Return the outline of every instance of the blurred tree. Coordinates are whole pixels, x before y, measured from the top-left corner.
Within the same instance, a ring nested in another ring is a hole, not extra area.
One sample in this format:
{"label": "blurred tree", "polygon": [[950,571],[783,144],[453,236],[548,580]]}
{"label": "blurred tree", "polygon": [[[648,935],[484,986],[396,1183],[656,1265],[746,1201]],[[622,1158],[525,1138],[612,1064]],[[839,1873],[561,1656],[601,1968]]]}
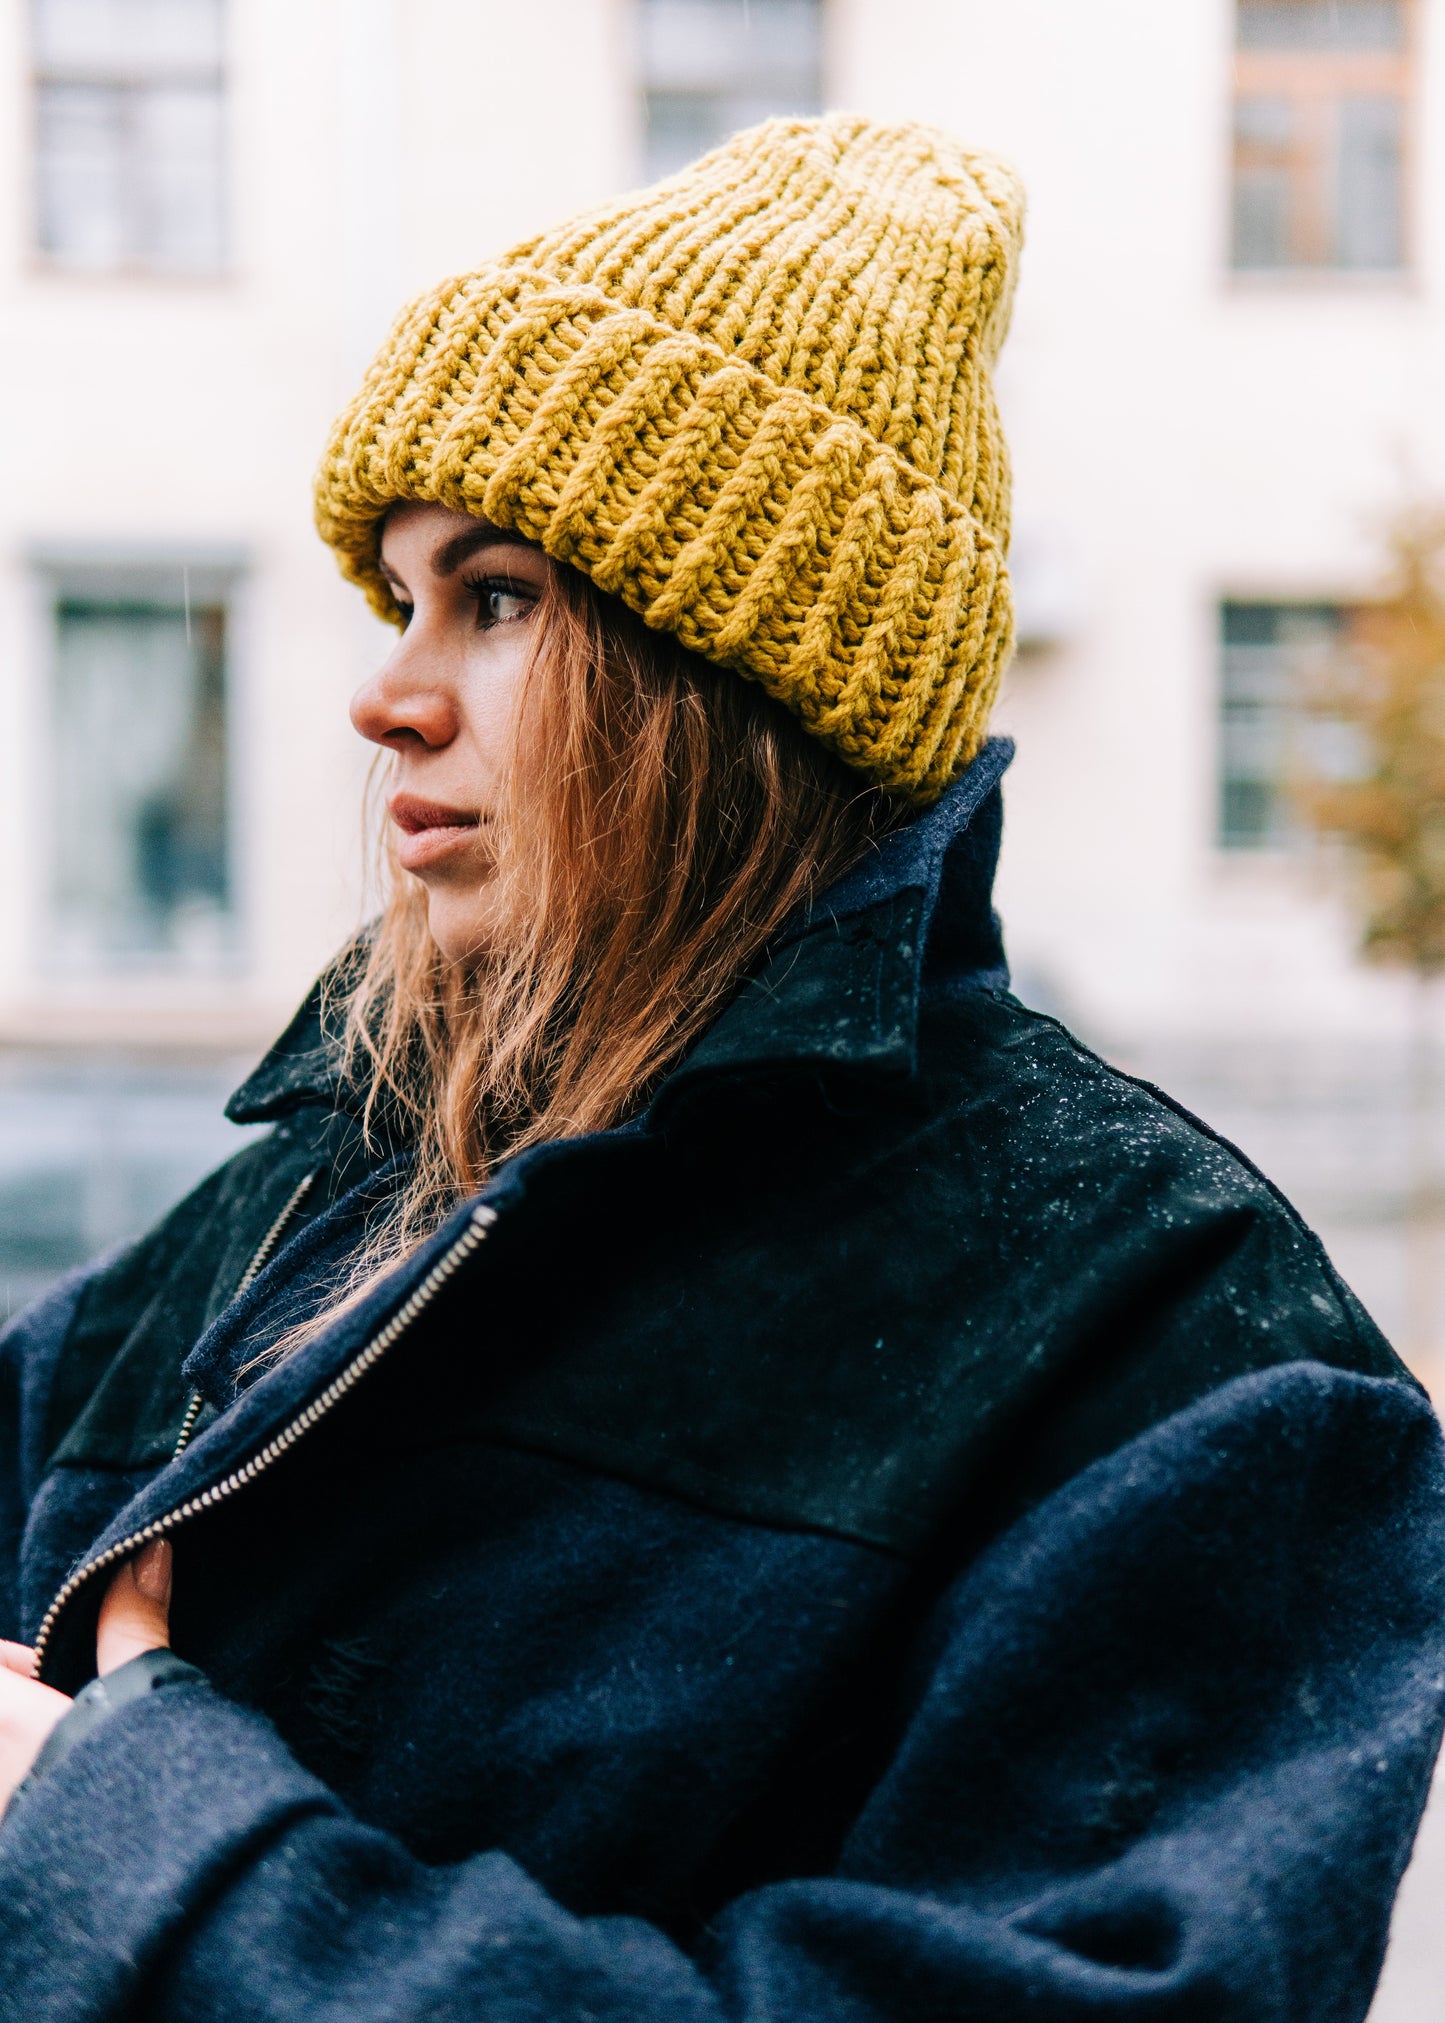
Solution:
{"label": "blurred tree", "polygon": [[1442,1199],[1435,1163],[1438,1110],[1436,1025],[1439,980],[1445,973],[1445,509],[1418,507],[1399,517],[1390,533],[1390,574],[1381,597],[1353,613],[1339,651],[1301,669],[1291,797],[1308,830],[1337,845],[1368,957],[1408,967],[1416,981],[1409,1095],[1407,1353],[1432,1360],[1439,1354],[1439,1239]]}

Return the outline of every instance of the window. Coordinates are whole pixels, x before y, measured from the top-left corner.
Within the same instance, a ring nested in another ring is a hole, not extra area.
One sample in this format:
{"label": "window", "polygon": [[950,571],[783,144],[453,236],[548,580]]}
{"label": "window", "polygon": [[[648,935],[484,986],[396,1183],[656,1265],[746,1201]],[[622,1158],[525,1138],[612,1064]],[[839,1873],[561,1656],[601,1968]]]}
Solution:
{"label": "window", "polygon": [[224,254],[222,0],[30,0],[33,33],[36,233],[38,248],[58,265],[90,272],[138,271],[159,274],[208,274],[219,270]]}
{"label": "window", "polygon": [[1233,164],[1233,265],[1237,270],[1389,272],[1405,264],[1405,180],[1413,25],[1411,0],[1237,0]]}
{"label": "window", "polygon": [[50,953],[64,969],[90,971],[156,964],[205,970],[224,958],[232,944],[232,883],[229,863],[225,580],[215,572],[178,569],[96,573],[89,583],[72,575],[55,588],[50,740],[51,876],[46,918]]}
{"label": "window", "polygon": [[1294,704],[1301,683],[1342,649],[1349,617],[1348,608],[1329,604],[1226,602],[1221,609],[1222,650],[1219,841],[1225,849],[1292,848],[1298,833],[1286,790],[1291,755],[1300,739],[1308,740],[1311,769],[1341,775],[1351,770],[1355,754],[1344,749],[1343,726],[1316,720],[1305,727]]}
{"label": "window", "polygon": [[640,54],[645,116],[645,171],[650,178],[665,175],[722,142],[734,132],[775,114],[806,114],[820,111],[822,87],[822,0],[640,0]]}

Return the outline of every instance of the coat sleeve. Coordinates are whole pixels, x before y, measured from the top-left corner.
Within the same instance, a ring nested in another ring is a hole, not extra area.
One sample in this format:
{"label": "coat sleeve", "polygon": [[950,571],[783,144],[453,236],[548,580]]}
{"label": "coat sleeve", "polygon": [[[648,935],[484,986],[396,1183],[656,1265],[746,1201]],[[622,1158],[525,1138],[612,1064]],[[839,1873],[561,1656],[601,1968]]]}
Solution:
{"label": "coat sleeve", "polygon": [[[230,1190],[253,1194],[257,1161],[265,1156],[265,1140],[242,1151],[208,1176],[143,1236],[65,1274],[0,1330],[0,1637],[21,1641],[25,1635],[19,1592],[20,1549],[28,1513],[52,1449],[82,1411],[135,1326],[148,1313],[160,1355],[170,1354],[176,1370],[203,1323],[199,1308],[214,1272],[215,1235],[207,1245],[208,1227]],[[191,1245],[201,1245],[205,1262],[195,1313],[169,1314],[170,1340],[153,1309],[157,1293]],[[241,1241],[245,1241],[246,1222],[232,1214],[226,1219],[228,1233],[241,1221]]]}
{"label": "coat sleeve", "polygon": [[197,1683],[171,1686],[116,1713],[12,1808],[0,1830],[0,2017],[93,2023],[142,2012],[155,2023],[276,2023],[300,2017],[364,2023],[665,2023],[1019,2023],[1351,2023],[1366,2013],[1439,1736],[1445,1668],[1441,1460],[1433,1416],[1407,1385],[1297,1364],[1238,1380],[1079,1474],[959,1575],[930,1625],[900,1742],[831,1872],[768,1884],[733,1901],[694,1955],[639,1920],[573,1917],[501,1851],[434,1868],[349,1816],[260,1720]]}
{"label": "coat sleeve", "polygon": [[0,1639],[20,1640],[19,1555],[28,1507],[38,1481],[46,1445],[46,1427],[55,1373],[83,1294],[96,1271],[85,1267],[64,1277],[0,1331]]}

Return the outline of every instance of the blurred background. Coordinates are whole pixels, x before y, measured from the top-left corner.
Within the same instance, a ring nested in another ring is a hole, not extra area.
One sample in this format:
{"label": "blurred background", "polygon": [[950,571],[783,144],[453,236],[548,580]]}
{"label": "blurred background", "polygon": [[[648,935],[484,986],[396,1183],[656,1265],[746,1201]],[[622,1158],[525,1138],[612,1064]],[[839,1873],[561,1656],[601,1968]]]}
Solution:
{"label": "blurred background", "polygon": [[[1445,1376],[1442,1041],[1429,962],[1366,963],[1349,866],[1311,843],[1288,779],[1302,664],[1329,653],[1387,588],[1391,526],[1445,499],[1445,0],[526,0],[7,0],[0,12],[0,456],[0,1306],[14,1309],[61,1270],[136,1231],[240,1141],[219,1105],[362,910],[359,794],[365,763],[344,708],[386,642],[311,531],[309,477],[327,426],[403,298],[574,208],[667,170],[763,115],[838,105],[937,122],[1012,159],[1030,188],[1030,234],[1001,387],[1016,464],[1015,569],[1022,639],[1000,717],[1018,738],[1000,899],[1022,994],[1222,1128],[1298,1201],[1365,1302],[1429,1382]],[[1405,1902],[1380,2017],[1445,2020],[1445,1827],[1430,1825]]]}

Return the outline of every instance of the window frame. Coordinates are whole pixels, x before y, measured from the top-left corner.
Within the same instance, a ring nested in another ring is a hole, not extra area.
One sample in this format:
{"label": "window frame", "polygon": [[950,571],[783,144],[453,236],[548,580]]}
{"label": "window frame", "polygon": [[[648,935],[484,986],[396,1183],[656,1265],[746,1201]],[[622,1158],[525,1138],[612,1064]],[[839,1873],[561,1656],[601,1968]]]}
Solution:
{"label": "window frame", "polygon": [[[1421,152],[1419,108],[1423,35],[1420,0],[1400,0],[1404,29],[1398,49],[1243,46],[1239,39],[1239,0],[1230,0],[1230,86],[1227,109],[1224,271],[1231,286],[1246,291],[1327,287],[1333,289],[1397,289],[1417,282],[1419,234],[1418,168]],[[1328,202],[1319,202],[1329,152],[1319,143],[1321,130],[1348,87],[1348,95],[1394,98],[1400,106],[1399,260],[1390,266],[1341,265],[1337,260],[1290,261],[1272,266],[1237,265],[1235,219],[1238,166],[1237,114],[1242,99],[1283,98],[1293,106],[1304,106],[1313,126],[1310,145],[1315,156],[1315,226],[1322,239],[1330,224]]]}
{"label": "window frame", "polygon": [[[241,670],[251,572],[247,555],[235,548],[101,549],[81,546],[34,549],[27,558],[39,622],[37,678],[32,711],[38,746],[27,819],[38,844],[25,863],[28,967],[50,986],[79,987],[169,981],[199,986],[230,984],[251,965],[249,869],[245,854],[247,769]],[[46,813],[57,763],[55,693],[60,608],[67,603],[183,610],[187,593],[194,608],[220,608],[224,613],[223,679],[224,787],[223,842],[227,897],[225,942],[207,962],[188,960],[183,953],[160,950],[110,960],[72,961],[60,954],[52,929],[58,863]]]}
{"label": "window frame", "polygon": [[[1230,611],[1266,611],[1312,623],[1318,637],[1267,643],[1277,652],[1300,655],[1294,666],[1307,665],[1309,655],[1350,656],[1353,624],[1372,602],[1369,589],[1345,590],[1337,584],[1329,588],[1262,589],[1255,587],[1220,590],[1211,602],[1212,679],[1211,688],[1213,765],[1210,786],[1210,851],[1216,866],[1241,867],[1295,864],[1312,849],[1309,825],[1289,815],[1254,838],[1227,828],[1224,820],[1230,783],[1259,777],[1231,772],[1228,767],[1231,728],[1228,656],[1231,646],[1248,648],[1251,642],[1227,638]],[[1285,665],[1279,694],[1269,702],[1276,716],[1278,750],[1285,764],[1267,783],[1276,804],[1287,791],[1290,760],[1310,753],[1312,777],[1352,777],[1353,773],[1335,771],[1330,752],[1338,759],[1341,730],[1353,741],[1354,732],[1324,714],[1312,717],[1292,706],[1290,669]]]}
{"label": "window frame", "polygon": [[[178,63],[172,67],[147,69],[118,62],[48,66],[41,60],[36,12],[41,0],[24,0],[24,86],[26,98],[22,145],[25,149],[25,244],[31,269],[46,278],[75,284],[142,284],[148,287],[207,288],[230,280],[235,268],[235,187],[233,175],[233,74],[231,52],[234,9],[230,0],[220,0],[220,48],[214,63]],[[204,265],[165,265],[130,256],[107,265],[86,265],[42,244],[42,89],[65,85],[109,87],[138,92],[149,86],[213,86],[218,102],[218,179],[219,227],[215,261]]]}
{"label": "window frame", "polygon": [[[653,99],[704,106],[748,95],[750,88],[759,98],[788,97],[788,104],[775,107],[775,112],[811,115],[820,112],[826,103],[830,42],[829,0],[796,0],[812,16],[817,36],[808,106],[782,92],[770,93],[767,88],[772,71],[749,71],[745,65],[714,80],[710,88],[665,84],[649,68],[646,51],[648,0],[631,0],[635,95],[638,115],[639,171],[647,181],[675,173],[698,153],[709,151],[749,124],[747,120],[715,136],[670,165],[656,163],[651,154],[653,134],[651,111]],[[745,17],[749,0],[725,0]],[[770,0],[750,0],[760,15]],[[754,117],[775,116],[761,110]]]}

